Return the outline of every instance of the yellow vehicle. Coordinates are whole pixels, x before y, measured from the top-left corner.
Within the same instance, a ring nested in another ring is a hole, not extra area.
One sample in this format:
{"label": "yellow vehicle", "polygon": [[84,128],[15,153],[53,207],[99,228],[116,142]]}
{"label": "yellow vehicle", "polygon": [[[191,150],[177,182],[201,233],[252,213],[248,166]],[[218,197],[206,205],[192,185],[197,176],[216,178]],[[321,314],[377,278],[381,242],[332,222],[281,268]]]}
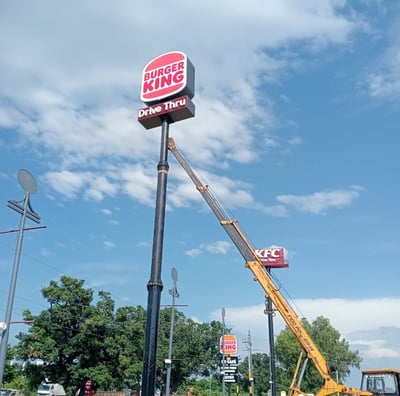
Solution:
{"label": "yellow vehicle", "polygon": [[362,376],[361,389],[368,391],[376,395],[388,395],[397,396],[399,395],[400,381],[400,370],[394,369],[377,369],[375,370],[366,370],[362,372]]}
{"label": "yellow vehicle", "polygon": [[[203,185],[177,148],[173,139],[171,137],[168,142],[168,148],[188,175],[209,206],[232,241],[245,260],[245,266],[250,269],[254,276],[261,286],[294,335],[305,352],[307,359],[311,362],[322,377],[322,386],[315,396],[325,396],[333,394],[348,394],[364,396],[381,395],[386,395],[390,396],[399,395],[399,373],[392,370],[384,370],[373,372],[365,372],[362,389],[352,388],[336,382],[331,376],[331,368],[303,327],[301,321],[284,298],[269,273],[265,269],[260,259],[239,227],[237,220],[230,219],[209,189],[207,185]],[[379,378],[394,378],[395,393],[384,392],[378,388]],[[295,396],[306,393],[301,391],[299,381],[293,386],[294,380],[289,393]]]}

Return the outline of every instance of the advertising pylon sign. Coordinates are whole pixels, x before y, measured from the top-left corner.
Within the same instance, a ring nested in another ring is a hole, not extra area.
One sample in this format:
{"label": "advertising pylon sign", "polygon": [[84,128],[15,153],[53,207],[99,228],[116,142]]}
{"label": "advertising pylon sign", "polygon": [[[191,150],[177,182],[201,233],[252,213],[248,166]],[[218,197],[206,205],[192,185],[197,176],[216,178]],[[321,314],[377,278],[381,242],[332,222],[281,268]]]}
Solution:
{"label": "advertising pylon sign", "polygon": [[138,110],[138,120],[147,130],[161,125],[163,117],[168,116],[171,123],[189,118],[194,117],[195,111],[195,107],[191,100],[194,96],[195,70],[193,65],[185,53],[178,51],[163,54],[150,61],[145,67],[142,73],[141,90],[140,98],[148,107]]}
{"label": "advertising pylon sign", "polygon": [[226,335],[220,337],[220,353],[224,354],[225,355],[236,355],[237,353],[237,337],[231,334],[224,334]]}

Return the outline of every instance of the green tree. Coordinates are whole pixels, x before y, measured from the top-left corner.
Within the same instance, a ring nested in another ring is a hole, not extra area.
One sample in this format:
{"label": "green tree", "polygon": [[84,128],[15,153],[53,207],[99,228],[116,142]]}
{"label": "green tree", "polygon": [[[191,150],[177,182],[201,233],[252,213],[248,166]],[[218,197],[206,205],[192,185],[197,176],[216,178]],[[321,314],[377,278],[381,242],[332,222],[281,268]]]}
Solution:
{"label": "green tree", "polygon": [[145,308],[140,306],[134,307],[129,306],[117,309],[113,330],[105,341],[110,361],[114,362],[110,368],[113,378],[120,379],[120,382],[115,384],[114,389],[120,389],[122,385],[130,389],[139,389],[143,367],[143,360],[146,314]]}
{"label": "green tree", "polygon": [[[25,374],[33,390],[45,377],[63,384],[69,394],[74,394],[86,376],[98,382],[98,389],[106,390],[139,389],[143,366],[146,312],[142,307],[121,307],[115,310],[115,303],[107,292],[101,291],[97,293],[95,304],[93,290],[84,288],[84,281],[62,276],[59,282],[51,281],[48,287],[42,288],[42,294],[49,304],[49,308],[35,316],[28,309],[24,313],[24,319],[34,321],[27,333],[20,333],[17,337],[19,342],[16,348],[18,358],[31,363],[26,365]],[[187,318],[182,312],[176,311],[173,344],[173,359],[171,381],[171,390],[175,391],[187,378],[216,376],[220,358],[219,347],[219,338],[223,332],[221,322],[200,323]],[[171,307],[160,311],[160,317],[157,371],[157,386],[164,390],[165,386],[166,371],[164,361],[168,354]]]}
{"label": "green tree", "polygon": [[[173,339],[171,376],[170,392],[176,392],[179,386],[183,384],[185,379],[194,377],[198,378],[202,377],[209,378],[211,374],[215,375],[218,367],[220,358],[219,347],[219,338],[222,333],[222,323],[214,321],[209,324],[197,322],[185,317],[183,313],[176,311],[175,316]],[[159,338],[157,382],[159,388],[165,392],[165,387],[166,369],[163,362],[168,355],[168,351],[171,319],[171,308],[166,308],[160,312],[160,325]]]}
{"label": "green tree", "polygon": [[[270,360],[268,355],[264,353],[252,353],[252,365],[253,369],[251,374],[252,374],[254,381],[254,395],[260,396],[264,393],[265,394],[269,389],[270,364]],[[241,389],[247,392],[249,389],[250,384],[249,375],[249,363],[247,356],[239,365],[239,369],[241,381]]]}
{"label": "green tree", "polygon": [[[343,382],[350,373],[351,367],[359,368],[361,361],[358,351],[351,351],[349,348],[349,342],[341,338],[340,332],[331,326],[329,319],[320,316],[310,324],[305,320],[303,326],[322,354],[327,362],[337,364],[337,374],[333,372],[332,376],[336,381],[336,374],[339,382]],[[288,389],[292,380],[299,355],[302,349],[289,328],[286,327],[277,337],[275,347],[278,365],[277,370],[277,389]],[[314,393],[320,389],[322,381],[321,376],[310,362],[307,366],[301,387],[304,391]]]}
{"label": "green tree", "polygon": [[97,305],[92,305],[94,294],[92,290],[83,288],[84,281],[62,276],[59,284],[52,280],[49,286],[42,289],[42,294],[49,304],[49,309],[43,311],[35,317],[28,309],[24,313],[24,320],[34,320],[27,334],[20,333],[17,337],[19,341],[17,348],[19,357],[31,363],[43,362],[43,365],[31,364],[26,365],[26,373],[32,385],[36,386],[46,377],[53,381],[62,382],[67,389],[79,385],[85,375],[99,375],[96,379],[99,383],[107,381],[109,377],[105,375],[102,366],[107,357],[104,341],[109,334],[110,326],[113,322],[113,311],[114,303],[107,293],[99,292]]}
{"label": "green tree", "polygon": [[12,360],[15,358],[16,354],[15,348],[11,347],[8,347],[6,353],[6,364],[4,368],[3,381],[4,385],[9,387],[16,381],[18,381],[21,374],[21,369],[19,365],[15,364],[11,364]]}

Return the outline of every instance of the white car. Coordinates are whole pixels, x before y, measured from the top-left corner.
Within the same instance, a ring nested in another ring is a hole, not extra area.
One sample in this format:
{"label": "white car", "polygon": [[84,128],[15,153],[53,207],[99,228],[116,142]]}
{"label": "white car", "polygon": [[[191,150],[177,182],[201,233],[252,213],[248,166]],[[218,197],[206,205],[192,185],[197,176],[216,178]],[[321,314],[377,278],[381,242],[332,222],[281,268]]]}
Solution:
{"label": "white car", "polygon": [[38,390],[37,391],[37,396],[66,396],[66,393],[63,386],[60,384],[56,383],[52,383],[42,382],[39,386]]}

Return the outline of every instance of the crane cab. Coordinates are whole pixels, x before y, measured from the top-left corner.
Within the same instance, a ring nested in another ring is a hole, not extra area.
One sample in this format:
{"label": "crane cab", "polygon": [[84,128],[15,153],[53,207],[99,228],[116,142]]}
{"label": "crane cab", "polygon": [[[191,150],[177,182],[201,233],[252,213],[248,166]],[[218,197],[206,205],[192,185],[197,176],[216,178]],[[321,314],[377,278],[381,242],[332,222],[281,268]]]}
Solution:
{"label": "crane cab", "polygon": [[372,392],[375,396],[376,395],[400,396],[399,386],[400,382],[400,370],[392,369],[378,369],[376,370],[366,370],[362,372],[361,390]]}

